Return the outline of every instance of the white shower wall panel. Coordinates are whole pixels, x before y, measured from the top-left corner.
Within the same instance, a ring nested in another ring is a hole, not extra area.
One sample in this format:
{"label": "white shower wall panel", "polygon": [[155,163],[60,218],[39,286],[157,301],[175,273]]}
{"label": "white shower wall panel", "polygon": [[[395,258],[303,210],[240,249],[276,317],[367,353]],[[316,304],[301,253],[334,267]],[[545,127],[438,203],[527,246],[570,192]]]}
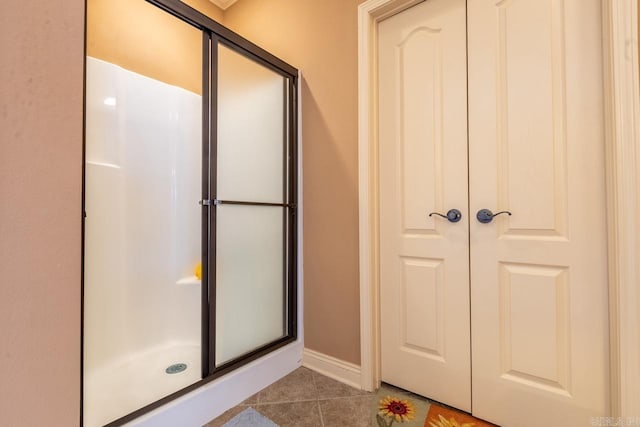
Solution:
{"label": "white shower wall panel", "polygon": [[168,343],[200,344],[200,285],[196,282],[189,284],[176,284],[181,278],[193,276],[195,267],[201,257],[201,209],[198,204],[201,194],[201,116],[202,100],[199,95],[146,77],[94,58],[87,58],[87,120],[86,221],[85,326],[87,369],[94,368],[149,348]]}
{"label": "white shower wall panel", "polygon": [[[85,256],[85,270],[84,341],[85,363],[87,370],[109,363],[116,355],[121,355],[125,348],[127,324],[124,308],[125,295],[124,254],[121,249],[124,245],[124,230],[123,193],[121,186],[122,175],[119,167],[90,163],[86,163],[86,190],[102,190],[94,195],[86,194],[86,207],[90,215],[86,218],[85,229],[85,252],[91,256]],[[104,191],[107,186],[110,191]]]}

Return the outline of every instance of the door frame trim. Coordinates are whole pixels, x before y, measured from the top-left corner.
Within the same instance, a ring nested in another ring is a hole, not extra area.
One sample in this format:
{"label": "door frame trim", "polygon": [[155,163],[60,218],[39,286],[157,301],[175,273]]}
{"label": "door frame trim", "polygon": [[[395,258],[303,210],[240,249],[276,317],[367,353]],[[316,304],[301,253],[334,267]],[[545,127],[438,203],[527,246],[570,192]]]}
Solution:
{"label": "door frame trim", "polygon": [[[635,325],[640,324],[640,263],[636,262],[640,247],[640,125],[640,102],[638,56],[638,5],[636,0],[602,0],[605,122],[608,258],[609,282],[610,384],[611,416],[620,417],[639,416],[640,404],[636,399],[640,392],[640,333]],[[368,0],[358,6],[358,102],[359,220],[361,387],[372,392],[381,384],[379,296],[379,215],[377,208],[379,197],[378,165],[377,68],[378,55],[376,45],[379,22],[425,0]]]}
{"label": "door frame trim", "polygon": [[605,107],[608,244],[611,381],[611,409],[614,416],[631,417],[640,415],[640,402],[637,398],[640,394],[640,337],[637,326],[640,322],[640,267],[637,261],[640,250],[640,112],[638,53],[638,4],[636,0],[604,0],[603,5],[603,28]]}

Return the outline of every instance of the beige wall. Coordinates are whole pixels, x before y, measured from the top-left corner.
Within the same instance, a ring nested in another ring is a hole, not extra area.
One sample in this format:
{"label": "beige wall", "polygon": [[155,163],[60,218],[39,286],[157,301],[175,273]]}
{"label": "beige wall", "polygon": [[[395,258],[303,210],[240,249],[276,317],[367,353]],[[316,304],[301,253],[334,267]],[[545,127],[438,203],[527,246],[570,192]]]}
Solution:
{"label": "beige wall", "polygon": [[[143,0],[88,0],[87,5],[87,55],[116,64],[126,69],[200,94],[202,83],[202,32]],[[184,0],[185,3],[217,21],[222,23],[223,11],[208,0]]]}
{"label": "beige wall", "polygon": [[362,0],[241,0],[225,12],[223,24],[300,69],[303,73],[302,90],[304,225],[304,323],[306,347],[360,365],[359,323],[357,140],[357,6]]}
{"label": "beige wall", "polygon": [[0,1],[0,177],[0,426],[73,426],[79,424],[80,404],[80,349],[81,183],[82,157],[84,0],[48,2],[39,0]]}

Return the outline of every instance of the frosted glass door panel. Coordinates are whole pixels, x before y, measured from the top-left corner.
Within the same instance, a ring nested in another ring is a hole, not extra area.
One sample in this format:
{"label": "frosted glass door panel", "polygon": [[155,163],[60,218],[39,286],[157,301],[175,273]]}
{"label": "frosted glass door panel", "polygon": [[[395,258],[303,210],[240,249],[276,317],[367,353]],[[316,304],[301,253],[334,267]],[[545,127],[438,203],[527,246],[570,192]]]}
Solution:
{"label": "frosted glass door panel", "polygon": [[217,198],[224,200],[249,201],[284,203],[284,171],[283,164],[285,144],[285,100],[287,81],[284,77],[220,44],[218,50],[218,139],[217,146],[218,166],[217,177],[218,183]]}
{"label": "frosted glass door panel", "polygon": [[216,302],[216,366],[220,365],[280,338],[285,335],[284,250],[283,208],[276,207],[223,205],[217,207]]}

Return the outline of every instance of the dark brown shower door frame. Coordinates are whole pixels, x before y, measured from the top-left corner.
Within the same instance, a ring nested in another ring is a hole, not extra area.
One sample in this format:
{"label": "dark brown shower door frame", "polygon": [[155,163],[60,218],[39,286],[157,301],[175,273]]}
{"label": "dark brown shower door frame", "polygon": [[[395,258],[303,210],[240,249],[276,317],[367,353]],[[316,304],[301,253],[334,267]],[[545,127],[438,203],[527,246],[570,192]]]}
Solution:
{"label": "dark brown shower door frame", "polygon": [[[296,340],[297,336],[297,196],[298,192],[297,107],[298,70],[261,48],[206,16],[178,0],[145,0],[202,31],[203,43],[202,170],[202,301],[202,353],[202,380],[160,399],[112,422],[106,426],[117,426],[128,422],[210,382],[215,379]],[[215,366],[215,317],[216,273],[215,269],[216,251],[216,208],[221,204],[278,207],[283,207],[283,256],[285,312],[282,317],[286,333],[280,338],[219,366]],[[286,108],[283,123],[284,136],[283,147],[283,203],[266,203],[246,201],[217,200],[217,71],[217,45],[223,45],[282,76],[286,82],[283,91]],[[84,375],[81,368],[81,391],[84,383]],[[84,176],[83,172],[83,209],[84,213]],[[85,158],[84,149],[86,141],[83,145],[83,171]],[[82,287],[84,296],[84,274],[82,275]],[[84,219],[82,232],[84,245]],[[83,422],[81,401],[81,426]]]}
{"label": "dark brown shower door frame", "polygon": [[[216,230],[217,218],[217,207],[221,205],[237,205],[261,207],[280,207],[284,208],[283,219],[283,265],[285,282],[284,297],[284,327],[286,334],[281,338],[218,366],[215,363],[216,346],[215,337],[211,332],[216,330],[215,302],[216,288],[216,273],[215,269],[216,249],[215,238],[209,233],[209,245],[203,241],[203,259],[208,259],[207,272],[203,271],[208,283],[208,296],[203,295],[203,314],[206,310],[210,313],[208,326],[203,321],[203,348],[202,353],[203,379],[207,368],[212,379],[239,367],[293,341],[297,338],[297,165],[297,114],[296,95],[298,70],[244,39],[239,39],[250,46],[242,46],[215,33],[209,35],[210,70],[218,70],[217,46],[224,46],[244,56],[284,77],[287,86],[282,89],[286,108],[283,120],[283,203],[267,203],[255,201],[243,201],[223,200],[217,199],[217,168],[208,168],[211,173],[209,180],[210,185],[208,193],[204,191],[204,182],[206,178],[203,173],[203,205],[209,207],[203,213],[203,224],[208,214],[209,222],[209,230]],[[210,119],[209,133],[210,149],[210,165],[217,165],[217,74],[213,72],[209,79],[210,83],[208,100],[203,99],[203,124],[206,116]],[[207,101],[212,114],[205,113]],[[261,52],[275,60],[276,64],[263,56]],[[209,257],[205,256],[205,246],[209,247]],[[146,0],[153,3],[165,0]],[[252,45],[256,51],[248,50]]]}

